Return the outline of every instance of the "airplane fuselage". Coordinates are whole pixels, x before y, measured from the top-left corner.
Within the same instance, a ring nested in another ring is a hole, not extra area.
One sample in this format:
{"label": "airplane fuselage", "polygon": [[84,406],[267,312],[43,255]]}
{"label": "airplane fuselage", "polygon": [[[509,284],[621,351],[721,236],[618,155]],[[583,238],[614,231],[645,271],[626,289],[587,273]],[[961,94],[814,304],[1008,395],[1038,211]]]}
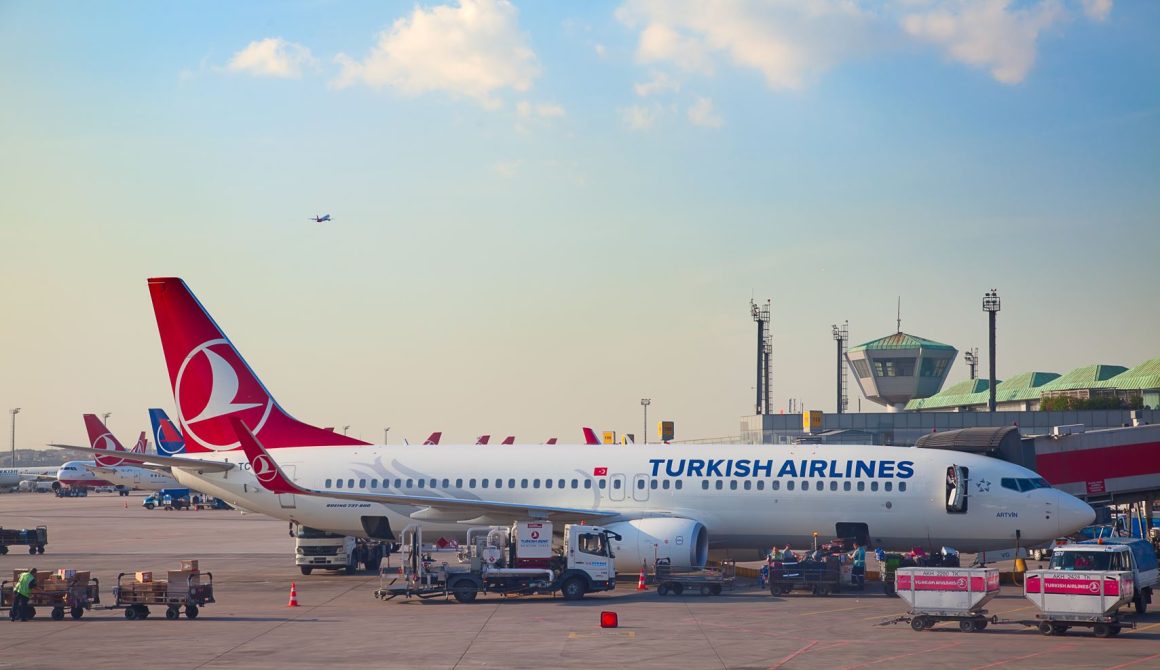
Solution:
{"label": "airplane fuselage", "polygon": [[[968,453],[911,448],[833,445],[743,445],[415,446],[315,447],[282,448],[270,451],[287,475],[306,488],[350,492],[386,492],[614,511],[623,519],[662,516],[689,518],[706,525],[713,549],[767,549],[773,544],[809,545],[816,535],[825,540],[864,525],[873,544],[891,548],[952,546],[968,552],[1042,543],[1088,524],[1092,510],[1076,498],[1049,487],[1022,491],[1003,483],[1039,479],[1037,473],[1004,461]],[[238,468],[221,474],[174,470],[181,483],[250,510],[334,532],[367,537],[366,519],[386,518],[394,532],[417,521],[440,533],[462,533],[467,527],[490,521],[444,510],[266,492],[255,479],[244,456],[236,451],[196,455],[239,464]],[[952,466],[968,468],[966,510],[949,512],[947,476]]]}

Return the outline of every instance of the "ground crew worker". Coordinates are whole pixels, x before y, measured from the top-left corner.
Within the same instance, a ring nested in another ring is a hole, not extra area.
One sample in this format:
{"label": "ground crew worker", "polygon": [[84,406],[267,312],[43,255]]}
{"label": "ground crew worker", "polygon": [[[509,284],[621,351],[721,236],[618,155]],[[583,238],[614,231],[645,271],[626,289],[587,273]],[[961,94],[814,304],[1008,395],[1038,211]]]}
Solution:
{"label": "ground crew worker", "polygon": [[865,548],[861,546],[859,542],[855,541],[854,544],[855,549],[850,556],[853,560],[852,575],[852,581],[854,586],[860,590],[864,590],[865,584],[865,566],[866,552]]}
{"label": "ground crew worker", "polygon": [[28,621],[28,604],[30,599],[31,591],[36,582],[37,571],[35,567],[21,575],[16,584],[13,591],[13,603],[10,615],[10,620],[14,621],[18,619],[21,621]]}

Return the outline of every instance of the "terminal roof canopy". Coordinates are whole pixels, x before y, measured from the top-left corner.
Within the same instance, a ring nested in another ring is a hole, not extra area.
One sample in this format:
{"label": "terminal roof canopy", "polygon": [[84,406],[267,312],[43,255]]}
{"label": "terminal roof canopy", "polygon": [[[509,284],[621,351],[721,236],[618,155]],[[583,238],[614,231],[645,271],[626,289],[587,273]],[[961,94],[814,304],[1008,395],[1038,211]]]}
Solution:
{"label": "terminal roof canopy", "polygon": [[958,351],[952,346],[901,332],[900,332],[849,348],[850,352],[869,350],[878,350],[921,349],[933,350]]}

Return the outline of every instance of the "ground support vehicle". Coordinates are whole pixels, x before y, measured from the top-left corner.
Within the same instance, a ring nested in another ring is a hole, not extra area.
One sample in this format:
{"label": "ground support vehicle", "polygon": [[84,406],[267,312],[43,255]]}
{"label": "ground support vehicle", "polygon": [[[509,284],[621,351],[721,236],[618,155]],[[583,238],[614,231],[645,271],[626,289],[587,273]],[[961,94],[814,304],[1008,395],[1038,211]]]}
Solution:
{"label": "ground support vehicle", "polygon": [[149,510],[159,507],[169,510],[190,509],[190,497],[191,493],[189,489],[162,489],[152,494],[144,499],[142,505]]}
{"label": "ground support vehicle", "polygon": [[794,562],[771,561],[769,565],[769,581],[771,595],[786,595],[795,590],[807,590],[816,596],[827,596],[840,590],[840,561],[838,556],[830,555],[819,561],[805,560]]}
{"label": "ground support vehicle", "polygon": [[166,619],[179,619],[183,607],[186,618],[193,619],[198,617],[200,607],[215,602],[213,590],[213,578],[211,572],[181,571],[170,571],[168,579],[163,581],[141,580],[142,573],[122,573],[118,575],[117,585],[114,589],[114,608],[123,608],[125,618],[132,620],[148,618],[151,606],[166,607]]}
{"label": "ground support vehicle", "polygon": [[720,595],[725,587],[732,590],[735,578],[735,560],[724,561],[717,567],[694,568],[688,567],[673,567],[666,557],[657,561],[651,581],[655,584],[658,596],[675,595],[679,596],[686,592],[692,593],[696,592],[703,596]]}
{"label": "ground support vehicle", "polygon": [[29,554],[43,554],[47,541],[47,527],[42,525],[31,529],[10,529],[0,528],[0,555],[7,554],[10,546],[27,545]]}
{"label": "ground support vehicle", "polygon": [[1135,600],[1134,578],[1131,571],[1076,571],[1038,570],[1027,572],[1024,584],[1024,596],[1040,610],[1035,620],[1011,622],[999,621],[995,623],[1017,623],[1036,627],[1043,635],[1060,635],[1072,627],[1090,627],[1096,637],[1117,636],[1124,627],[1134,627],[1134,623],[1120,619],[1118,609]]}
{"label": "ground support vehicle", "polygon": [[956,621],[963,632],[983,631],[992,620],[988,619],[984,605],[1000,593],[999,570],[992,568],[937,568],[907,567],[896,570],[896,592],[911,607],[906,615],[883,623],[908,622],[915,631],[930,629],[939,621]]}
{"label": "ground support vehicle", "polygon": [[54,489],[56,497],[87,497],[89,491],[87,487],[79,486],[61,486]]}
{"label": "ground support vehicle", "polygon": [[579,600],[587,593],[614,589],[616,577],[609,538],[621,536],[597,526],[565,525],[563,552],[554,551],[551,521],[517,522],[512,527],[500,526],[480,527],[468,529],[467,540],[448,561],[437,562],[433,557],[437,553],[424,550],[421,528],[417,525],[406,526],[401,535],[402,567],[392,568],[389,563],[380,571],[380,588],[375,591],[376,597],[387,601],[399,596],[425,598],[451,595],[460,603],[472,603],[480,593],[494,593],[507,596],[561,593],[566,600]]}
{"label": "ground support vehicle", "polygon": [[[29,618],[35,618],[37,607],[49,609],[52,620],[63,620],[67,611],[74,620],[82,618],[85,610],[91,610],[94,603],[99,605],[99,581],[95,578],[90,578],[90,572],[68,571],[68,576],[64,576],[60,573],[44,574],[37,582],[37,587],[31,591],[28,607]],[[15,580],[0,582],[0,607],[12,608]]]}
{"label": "ground support vehicle", "polygon": [[1051,570],[1076,571],[1128,571],[1132,573],[1134,590],[1133,604],[1137,615],[1145,614],[1153,592],[1160,579],[1156,551],[1150,542],[1137,538],[1111,538],[1091,540],[1058,546],[1053,551],[1050,566]]}
{"label": "ground support vehicle", "polygon": [[342,535],[311,528],[292,523],[291,533],[295,538],[295,563],[299,568],[302,575],[310,575],[314,569],[338,570],[352,575],[359,570],[360,564],[368,570],[377,572],[388,548],[385,543]]}

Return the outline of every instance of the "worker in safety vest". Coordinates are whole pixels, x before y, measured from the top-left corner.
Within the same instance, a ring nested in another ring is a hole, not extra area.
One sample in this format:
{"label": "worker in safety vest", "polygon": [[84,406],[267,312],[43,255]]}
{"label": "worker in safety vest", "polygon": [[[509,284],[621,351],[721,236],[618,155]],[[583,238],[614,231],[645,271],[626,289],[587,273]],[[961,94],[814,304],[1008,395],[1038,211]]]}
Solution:
{"label": "worker in safety vest", "polygon": [[13,591],[13,602],[10,614],[10,620],[15,621],[18,619],[21,621],[28,621],[28,604],[32,589],[35,588],[37,571],[35,567],[20,576],[15,585]]}
{"label": "worker in safety vest", "polygon": [[865,586],[865,570],[866,548],[861,546],[859,542],[854,541],[854,550],[850,555],[853,561],[852,572],[852,581],[854,586],[860,590],[864,590]]}

